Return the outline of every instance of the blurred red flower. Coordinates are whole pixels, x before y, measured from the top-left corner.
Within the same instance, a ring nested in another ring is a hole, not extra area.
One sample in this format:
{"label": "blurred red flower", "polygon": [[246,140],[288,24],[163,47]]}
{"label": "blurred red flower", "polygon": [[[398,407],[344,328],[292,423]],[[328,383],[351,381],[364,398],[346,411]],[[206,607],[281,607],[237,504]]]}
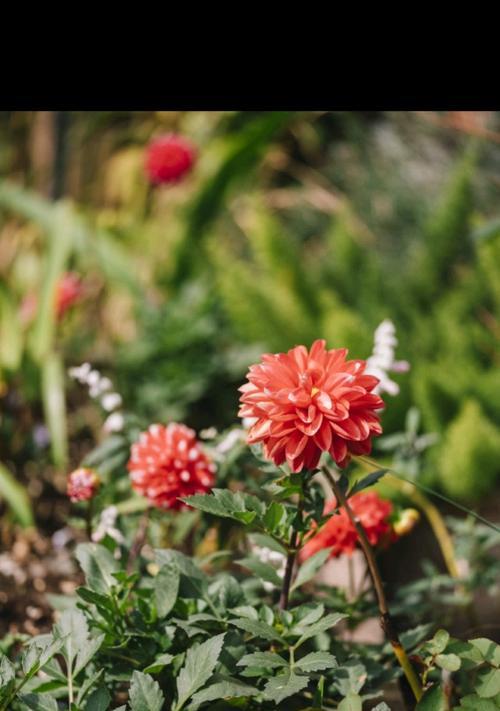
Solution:
{"label": "blurred red flower", "polygon": [[[57,320],[61,320],[66,312],[81,299],[84,293],[84,287],[78,274],[71,272],[67,272],[61,277],[56,286],[54,302]],[[29,324],[35,317],[39,301],[36,293],[30,292],[24,298],[21,304],[20,311],[20,316],[22,323]]]}
{"label": "blurred red flower", "polygon": [[148,146],[146,152],[145,170],[150,182],[156,185],[175,182],[179,180],[192,168],[195,158],[195,149],[192,143],[182,136],[173,134],[164,135],[152,140]]}
{"label": "blurred red flower", "polygon": [[[393,511],[393,507],[391,502],[380,497],[375,491],[370,492],[360,492],[349,498],[349,504],[354,513],[361,523],[372,546],[387,543],[397,538],[389,519]],[[300,555],[301,559],[305,560],[324,548],[332,547],[330,557],[337,557],[343,554],[351,554],[355,549],[358,543],[358,535],[345,510],[342,506],[327,522],[317,534],[312,534],[301,551]],[[324,513],[328,514],[335,510],[337,506],[335,498],[326,503]]]}
{"label": "blurred red flower", "polygon": [[347,349],[327,350],[325,340],[316,340],[308,351],[305,346],[298,346],[285,353],[263,355],[261,363],[250,367],[246,383],[239,389],[242,393],[239,416],[256,419],[249,431],[247,440],[249,444],[263,442],[265,456],[279,465],[286,461],[293,472],[300,472],[303,468],[314,469],[317,465],[322,452],[328,452],[341,468],[348,463],[350,454],[368,454],[371,450],[371,438],[383,432],[376,411],[384,406],[383,399],[371,392],[379,382],[377,378],[364,374],[366,362],[362,360],[346,360]]}
{"label": "blurred red flower", "polygon": [[153,506],[168,509],[179,509],[186,506],[178,498],[195,494],[208,492],[214,484],[215,466],[202,450],[196,439],[195,432],[182,424],[171,423],[166,426],[154,424],[149,427],[148,431],[141,434],[139,440],[131,447],[131,456],[127,466],[130,473],[133,488],[148,499]]}
{"label": "blurred red flower", "polygon": [[94,497],[100,485],[100,479],[96,472],[88,468],[80,468],[75,470],[69,475],[67,485],[67,494],[72,502],[85,501]]}

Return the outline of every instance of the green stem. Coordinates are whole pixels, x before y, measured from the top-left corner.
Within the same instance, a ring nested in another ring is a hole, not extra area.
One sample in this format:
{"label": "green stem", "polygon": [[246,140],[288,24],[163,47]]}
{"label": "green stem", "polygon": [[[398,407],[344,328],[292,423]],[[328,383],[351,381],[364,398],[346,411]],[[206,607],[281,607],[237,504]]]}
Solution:
{"label": "green stem", "polygon": [[[290,542],[282,588],[279,603],[279,608],[284,611],[288,608],[291,584],[298,550],[300,549],[301,539],[300,531],[294,521]],[[301,523],[303,514],[304,500],[303,492],[301,492],[297,512],[297,516],[296,521]]]}
{"label": "green stem", "polygon": [[423,692],[419,678],[412,665],[402,645],[390,614],[380,574],[372,548],[361,523],[352,510],[343,492],[329,469],[325,466],[322,470],[328,479],[339,505],[344,508],[359,537],[359,541],[365,557],[371,575],[380,613],[381,625],[392,647],[395,656],[403,671],[417,702],[421,699]]}

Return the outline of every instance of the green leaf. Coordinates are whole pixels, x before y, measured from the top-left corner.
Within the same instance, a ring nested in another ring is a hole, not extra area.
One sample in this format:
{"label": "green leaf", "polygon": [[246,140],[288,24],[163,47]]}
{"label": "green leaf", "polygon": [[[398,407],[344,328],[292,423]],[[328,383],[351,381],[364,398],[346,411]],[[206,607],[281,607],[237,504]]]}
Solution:
{"label": "green leaf", "polygon": [[319,551],[308,559],[301,565],[296,578],[291,588],[293,590],[312,579],[324,564],[328,558],[332,548],[326,548]]}
{"label": "green leaf", "polygon": [[256,545],[263,548],[268,548],[273,551],[279,553],[284,556],[286,556],[287,552],[285,548],[277,541],[273,537],[266,534],[260,533],[250,533],[249,536],[250,540]]}
{"label": "green leaf", "polygon": [[500,646],[491,640],[484,638],[476,638],[469,641],[474,648],[478,650],[483,660],[488,662],[495,666],[500,666]]}
{"label": "green leaf", "polygon": [[447,707],[447,703],[445,695],[440,686],[436,686],[434,685],[426,691],[416,707],[416,711],[446,711]]}
{"label": "green leaf", "polygon": [[130,701],[130,711],[161,711],[165,700],[159,685],[150,675],[142,673],[138,671],[134,671],[132,675],[131,684],[129,693]]}
{"label": "green leaf", "polygon": [[108,708],[111,701],[111,696],[108,690],[104,687],[100,687],[91,694],[88,699],[85,707],[85,711],[106,711]]}
{"label": "green leaf", "polygon": [[67,445],[66,411],[65,396],[65,372],[61,356],[54,352],[45,355],[41,364],[42,386],[42,395],[45,417],[50,434],[51,448],[55,464],[61,467],[66,465],[68,456]]}
{"label": "green leaf", "polygon": [[370,472],[367,476],[358,479],[348,493],[348,498],[359,492],[373,485],[383,477],[387,473],[388,469],[382,469]]}
{"label": "green leaf", "polygon": [[[79,610],[68,610],[63,612],[58,622],[54,627],[54,636],[58,639],[62,641],[62,651],[69,669],[73,669],[73,664],[81,649],[84,649],[88,642],[88,625],[84,614]],[[102,644],[102,637],[100,642]]]}
{"label": "green leaf", "polygon": [[276,569],[271,565],[253,557],[247,557],[236,562],[252,571],[256,575],[263,580],[279,588],[281,587],[283,582],[277,573]]}
{"label": "green leaf", "polygon": [[93,658],[94,656],[100,648],[104,640],[105,635],[103,634],[94,638],[83,641],[79,648],[75,663],[74,672],[75,677],[82,671]]}
{"label": "green leaf", "polygon": [[20,698],[26,708],[35,711],[58,711],[58,705],[56,700],[48,695],[34,694],[30,693],[21,696]]}
{"label": "green leaf", "polygon": [[320,651],[312,652],[295,662],[295,668],[299,669],[304,672],[316,672],[334,668],[338,666],[336,658],[328,652]]}
{"label": "green leaf", "polygon": [[347,615],[338,613],[330,613],[305,629],[302,635],[294,647],[298,648],[306,640],[319,634],[326,631],[337,624],[338,622],[347,617]]}
{"label": "green leaf", "polygon": [[478,673],[475,686],[475,692],[482,698],[490,698],[500,694],[500,673],[498,669],[493,669],[481,669]]}
{"label": "green leaf", "polygon": [[254,520],[256,516],[262,516],[265,512],[265,505],[258,499],[251,495],[240,492],[235,493],[225,489],[213,489],[211,494],[202,495],[198,494],[180,499],[191,506],[207,513],[221,517],[233,519],[245,524],[249,524]]}
{"label": "green leaf", "polygon": [[461,664],[461,660],[457,655],[453,654],[444,654],[442,653],[437,655],[435,659],[437,666],[443,669],[451,672],[455,672],[460,668]]}
{"label": "green leaf", "polygon": [[241,629],[250,633],[254,636],[271,641],[278,641],[285,644],[285,641],[273,627],[261,621],[256,621],[245,618],[239,618],[235,620],[228,620],[229,624],[233,625]]}
{"label": "green leaf", "polygon": [[193,709],[205,702],[224,699],[229,700],[235,698],[247,697],[254,696],[260,693],[258,689],[235,680],[227,680],[218,682],[209,686],[193,695],[192,702],[188,708]]}
{"label": "green leaf", "polygon": [[475,694],[470,694],[461,698],[459,709],[467,709],[467,711],[498,711],[500,707],[495,702],[495,700],[487,699],[482,699]]}
{"label": "green leaf", "polygon": [[338,711],[362,711],[362,700],[360,696],[356,694],[350,694],[342,700],[338,706]]}
{"label": "green leaf", "polygon": [[296,694],[307,686],[309,682],[309,678],[304,676],[298,676],[291,673],[286,673],[272,678],[267,682],[264,688],[264,694],[266,699],[273,701],[278,704],[286,698]]}
{"label": "green leaf", "polygon": [[96,685],[100,678],[104,673],[104,669],[102,668],[94,674],[87,678],[85,680],[80,688],[79,687],[77,698],[77,705],[80,705],[83,700],[88,692],[92,687]]}
{"label": "green leaf", "polygon": [[0,369],[4,368],[13,372],[17,371],[20,365],[23,352],[22,326],[19,318],[17,309],[10,294],[0,286]]}
{"label": "green leaf", "polygon": [[118,564],[109,550],[103,546],[93,543],[80,543],[76,549],[76,557],[86,577],[87,585],[93,590],[99,593],[106,594],[110,592],[111,588],[116,586],[117,582],[111,574],[119,570]]}
{"label": "green leaf", "polygon": [[158,616],[161,620],[166,617],[175,605],[179,591],[180,577],[180,572],[176,562],[172,560],[161,567],[157,575],[154,579],[154,596]]}
{"label": "green leaf", "polygon": [[430,654],[438,654],[444,651],[448,644],[450,639],[449,633],[445,629],[441,629],[436,632],[434,636],[430,641],[425,644],[425,649],[429,650]]}
{"label": "green leaf", "polygon": [[271,532],[274,532],[284,520],[286,517],[286,511],[285,507],[281,504],[273,501],[267,509],[264,515],[263,520],[264,525],[266,529]]}
{"label": "green leaf", "polygon": [[21,525],[24,527],[30,527],[34,525],[34,521],[31,504],[25,488],[19,484],[7,468],[0,462],[0,497],[4,499]]}
{"label": "green leaf", "polygon": [[156,658],[154,662],[150,665],[144,669],[144,673],[155,674],[162,670],[166,666],[170,664],[174,658],[172,654],[165,653]]}
{"label": "green leaf", "polygon": [[237,662],[237,666],[249,666],[262,667],[268,669],[287,667],[289,666],[289,662],[277,654],[270,652],[257,652],[253,653],[247,654]]}
{"label": "green leaf", "polygon": [[221,652],[224,640],[225,634],[220,634],[210,639],[196,647],[189,648],[186,654],[185,662],[177,678],[177,702],[174,707],[176,711],[183,707],[188,699],[206,683],[212,674],[216,665]]}

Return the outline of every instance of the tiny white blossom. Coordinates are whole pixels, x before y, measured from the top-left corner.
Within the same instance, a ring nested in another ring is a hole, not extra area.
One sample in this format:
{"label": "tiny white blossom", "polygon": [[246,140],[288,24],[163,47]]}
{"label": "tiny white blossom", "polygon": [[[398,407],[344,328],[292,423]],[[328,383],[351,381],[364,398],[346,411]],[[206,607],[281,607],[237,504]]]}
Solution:
{"label": "tiny white blossom", "polygon": [[86,384],[88,376],[91,371],[91,366],[89,362],[85,362],[77,367],[70,368],[68,372],[69,372],[70,377],[78,381],[82,384]]}
{"label": "tiny white blossom", "polygon": [[118,412],[114,412],[108,416],[104,423],[103,428],[106,433],[119,432],[123,430],[124,424],[124,418],[122,413]]}
{"label": "tiny white blossom", "polygon": [[244,440],[245,434],[245,430],[240,428],[236,428],[231,430],[217,446],[216,451],[221,454],[224,454],[231,450],[234,445],[238,442]]}
{"label": "tiny white blossom", "polygon": [[124,538],[121,532],[117,529],[115,525],[118,514],[118,510],[116,506],[111,506],[106,508],[102,511],[98,525],[92,536],[92,540],[95,542],[99,542],[104,539],[107,535],[114,539],[118,543],[124,543]]}
{"label": "tiny white blossom", "polygon": [[[286,556],[278,552],[266,547],[255,545],[257,544],[251,544],[251,552],[262,562],[271,565],[276,571],[277,576],[282,579],[285,575],[286,563]],[[271,583],[265,582],[263,584],[264,589],[269,592],[275,588]]]}
{"label": "tiny white blossom", "polygon": [[367,364],[365,372],[378,378],[380,382],[373,391],[375,393],[379,395],[384,392],[394,396],[398,394],[400,389],[398,384],[391,379],[388,374],[390,372],[395,372],[399,373],[406,372],[410,369],[410,364],[406,361],[396,361],[394,357],[395,355],[395,349],[398,343],[396,336],[396,330],[392,321],[386,319],[380,323],[375,331],[374,336],[374,347],[372,355],[367,360]]}
{"label": "tiny white blossom", "polygon": [[106,411],[110,412],[119,408],[122,404],[122,399],[120,395],[115,392],[110,393],[105,393],[101,399],[101,405]]}

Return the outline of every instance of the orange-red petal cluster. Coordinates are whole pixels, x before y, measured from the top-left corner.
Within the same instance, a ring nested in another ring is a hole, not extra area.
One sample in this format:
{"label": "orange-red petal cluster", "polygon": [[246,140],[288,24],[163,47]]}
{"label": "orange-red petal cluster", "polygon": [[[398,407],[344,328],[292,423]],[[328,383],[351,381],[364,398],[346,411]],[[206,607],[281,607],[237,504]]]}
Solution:
{"label": "orange-red petal cluster", "polygon": [[325,340],[316,340],[308,351],[305,346],[298,346],[285,353],[263,355],[261,363],[251,366],[247,375],[248,382],[239,389],[242,393],[239,415],[246,418],[254,418],[255,422],[248,432],[248,443],[263,443],[265,456],[279,465],[286,461],[293,472],[316,468],[322,452],[328,452],[341,468],[348,463],[350,454],[368,454],[371,450],[371,439],[382,432],[377,411],[384,407],[383,400],[371,391],[378,385],[378,379],[365,373],[366,362],[362,360],[346,360],[347,349],[327,350]]}
{"label": "orange-red petal cluster", "polygon": [[75,470],[69,475],[67,485],[67,494],[72,502],[86,501],[94,497],[100,485],[100,479],[96,472],[91,469],[82,467]]}
{"label": "orange-red petal cluster", "polygon": [[130,459],[127,466],[130,473],[133,488],[148,499],[153,506],[166,509],[178,509],[185,506],[178,498],[195,494],[208,492],[214,485],[215,466],[202,450],[198,442],[194,431],[182,424],[171,423],[166,426],[158,424],[151,425],[147,431],[141,434],[138,441],[132,445]]}
{"label": "orange-red petal cluster", "polygon": [[[387,543],[397,538],[389,519],[393,511],[393,507],[391,502],[380,497],[375,491],[355,493],[349,500],[349,505],[363,526],[370,544],[375,546],[381,543]],[[334,514],[317,534],[311,536],[303,548],[300,555],[303,561],[323,549],[332,547],[330,557],[337,557],[343,554],[352,554],[359,542],[358,534],[345,509],[341,507],[338,512]],[[325,506],[324,514],[329,514],[337,508],[337,501],[333,498]]]}

